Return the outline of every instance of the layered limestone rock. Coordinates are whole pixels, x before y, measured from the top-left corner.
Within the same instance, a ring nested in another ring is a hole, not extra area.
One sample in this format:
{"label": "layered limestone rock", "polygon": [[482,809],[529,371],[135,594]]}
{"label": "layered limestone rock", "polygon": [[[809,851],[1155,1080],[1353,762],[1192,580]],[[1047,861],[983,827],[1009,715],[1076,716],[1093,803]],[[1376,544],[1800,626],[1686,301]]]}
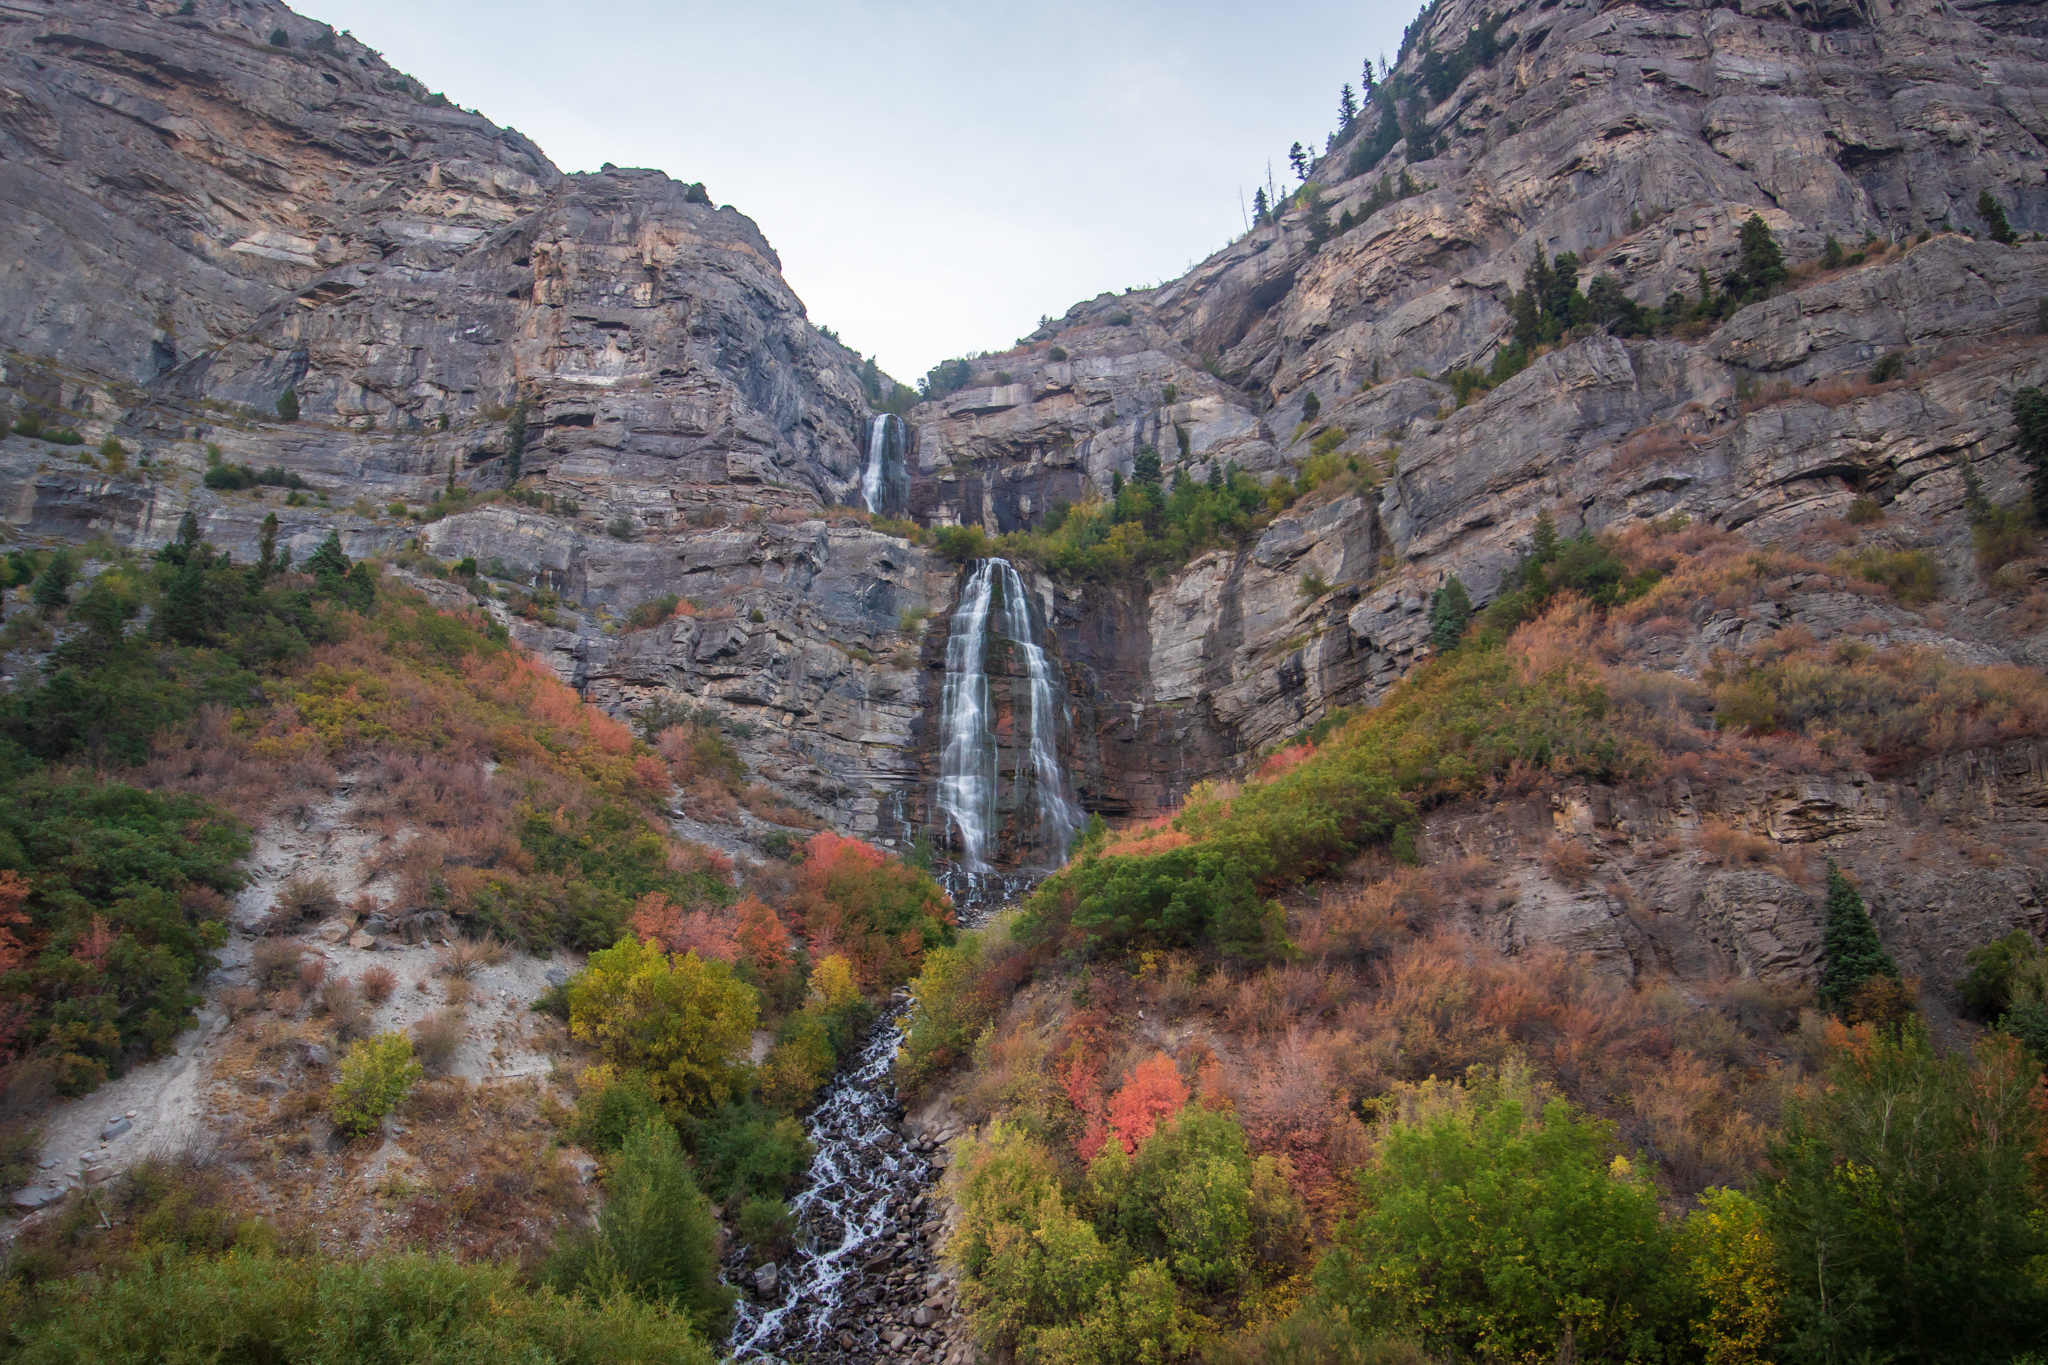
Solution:
{"label": "layered limestone rock", "polygon": [[[1114,815],[1155,813],[1341,706],[1370,701],[1426,655],[1429,595],[1453,573],[1485,602],[1548,510],[1566,535],[1680,513],[1774,543],[1869,497],[1887,514],[1878,544],[1929,549],[1946,568],[1945,600],[1932,615],[1793,584],[1771,604],[1640,644],[1646,658],[1686,674],[1792,626],[1824,639],[1858,624],[1971,661],[2042,662],[2048,644],[1973,572],[1960,504],[1965,461],[1997,500],[2020,495],[2009,395],[2039,377],[2048,247],[1968,239],[1987,188],[2023,235],[2048,224],[2040,5],[1439,3],[1420,20],[1400,70],[1421,83],[1485,21],[1497,52],[1402,108],[1397,129],[1375,105],[1312,168],[1321,208],[1298,202],[1166,286],[1078,303],[1011,352],[973,360],[969,385],[907,415],[911,516],[1009,533],[1104,491],[1149,446],[1175,475],[1293,474],[1316,443],[1355,473],[1267,518],[1249,542],[1133,582],[1036,580],[1073,705],[1068,764],[1084,807]],[[0,190],[10,207],[0,279],[8,404],[81,431],[83,447],[0,441],[0,498],[18,535],[160,544],[190,510],[212,540],[246,557],[267,513],[300,558],[335,530],[351,554],[380,552],[442,603],[493,611],[588,695],[627,714],[687,706],[725,717],[758,776],[842,826],[898,840],[928,811],[944,633],[960,570],[853,515],[870,414],[852,353],[810,326],[753,223],[655,171],[561,175],[528,140],[429,94],[356,41],[274,4],[59,3],[0,9]],[[1510,298],[1537,256],[1570,251],[1645,307],[1727,273],[1749,216],[1760,214],[1793,264],[1812,263],[1829,235],[1865,259],[1803,268],[1776,298],[1649,338],[1585,328],[1459,408],[1445,372],[1488,365],[1511,338]],[[304,487],[215,492],[200,481],[210,459],[297,479]],[[627,628],[629,612],[671,593],[691,604],[651,629]],[[433,570],[467,558],[492,585],[484,598]],[[1904,379],[1867,383],[1874,362],[1898,353]],[[117,460],[84,459],[110,434],[127,448]]]}

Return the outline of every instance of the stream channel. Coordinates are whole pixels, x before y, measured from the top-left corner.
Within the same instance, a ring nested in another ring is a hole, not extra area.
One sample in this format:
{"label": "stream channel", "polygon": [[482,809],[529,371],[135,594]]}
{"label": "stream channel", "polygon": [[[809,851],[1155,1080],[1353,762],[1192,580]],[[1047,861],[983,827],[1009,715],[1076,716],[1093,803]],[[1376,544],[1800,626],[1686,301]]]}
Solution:
{"label": "stream channel", "polygon": [[[798,1248],[767,1274],[747,1269],[741,1248],[725,1265],[726,1279],[742,1291],[728,1348],[734,1360],[779,1360],[814,1365],[884,1359],[936,1361],[944,1348],[938,1330],[946,1314],[925,1302],[941,1288],[937,1251],[943,1212],[935,1188],[944,1160],[936,1144],[907,1137],[902,1130],[905,1111],[890,1074],[911,1003],[901,990],[889,1001],[855,1057],[836,1074],[805,1124],[815,1151],[800,1192],[789,1201],[798,1225]],[[954,899],[963,929],[982,923],[996,907],[1026,891],[1041,875],[972,874],[948,869],[940,879]]]}

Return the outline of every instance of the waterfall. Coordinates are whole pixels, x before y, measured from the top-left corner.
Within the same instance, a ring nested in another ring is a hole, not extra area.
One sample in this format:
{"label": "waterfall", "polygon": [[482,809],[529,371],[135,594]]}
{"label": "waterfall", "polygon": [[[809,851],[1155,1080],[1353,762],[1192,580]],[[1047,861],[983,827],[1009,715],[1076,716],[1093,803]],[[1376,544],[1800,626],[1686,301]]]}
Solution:
{"label": "waterfall", "polygon": [[958,838],[961,862],[970,876],[990,871],[985,851],[995,823],[996,747],[990,721],[989,687],[986,669],[986,634],[996,560],[979,561],[963,589],[950,625],[941,711],[941,759],[937,802],[939,810]]}
{"label": "waterfall", "polygon": [[875,416],[871,423],[869,448],[861,483],[861,490],[865,509],[871,513],[883,511],[884,484],[887,446],[891,414],[883,413]]}
{"label": "waterfall", "polygon": [[949,635],[941,715],[941,753],[937,805],[948,832],[956,838],[961,868],[970,878],[989,873],[998,826],[999,767],[988,671],[992,619],[997,636],[1016,652],[1026,701],[1012,684],[1013,725],[1028,732],[1017,737],[1017,757],[1010,776],[1019,824],[1016,843],[1045,868],[1061,866],[1080,823],[1060,758],[1059,741],[1066,718],[1064,687],[1049,655],[1038,640],[1033,599],[1011,563],[999,558],[978,561],[962,590]]}
{"label": "waterfall", "polygon": [[901,515],[907,507],[910,495],[908,467],[910,431],[900,418],[884,412],[871,419],[868,451],[861,478],[861,494],[866,511],[877,514]]}

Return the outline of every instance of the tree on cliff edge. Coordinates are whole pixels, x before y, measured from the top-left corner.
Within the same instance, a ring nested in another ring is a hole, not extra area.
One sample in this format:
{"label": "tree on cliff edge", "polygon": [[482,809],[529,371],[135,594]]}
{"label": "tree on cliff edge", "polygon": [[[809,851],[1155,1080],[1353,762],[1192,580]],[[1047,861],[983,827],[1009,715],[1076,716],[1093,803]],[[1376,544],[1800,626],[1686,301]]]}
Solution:
{"label": "tree on cliff edge", "polygon": [[1822,1008],[1838,1014],[1867,979],[1880,974],[1897,980],[1899,972],[1882,945],[1860,894],[1830,859],[1824,915],[1822,969],[1819,997]]}

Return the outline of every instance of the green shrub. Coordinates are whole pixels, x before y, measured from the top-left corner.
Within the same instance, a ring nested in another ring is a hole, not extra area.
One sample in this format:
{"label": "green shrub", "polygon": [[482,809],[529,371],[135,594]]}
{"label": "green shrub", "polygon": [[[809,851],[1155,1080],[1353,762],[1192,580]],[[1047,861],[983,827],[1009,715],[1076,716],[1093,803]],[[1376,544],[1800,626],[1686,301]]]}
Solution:
{"label": "green shrub", "polygon": [[577,1142],[597,1153],[617,1151],[630,1133],[650,1121],[662,1118],[662,1109],[644,1073],[631,1070],[620,1072],[607,1066],[588,1070],[580,1080],[572,1132]]}
{"label": "green shrub", "polygon": [[546,1360],[554,1365],[712,1365],[714,1352],[684,1318],[626,1295],[585,1302],[522,1286],[516,1268],[412,1254],[349,1260],[236,1253],[216,1258],[166,1251],[122,1274],[77,1277],[22,1301],[12,1326],[15,1360],[30,1365],[93,1361],[103,1365],[151,1365],[171,1361],[290,1361],[294,1365],[362,1365],[367,1362],[473,1363]]}
{"label": "green shrub", "polygon": [[708,1190],[723,1201],[750,1198],[781,1198],[794,1191],[802,1179],[815,1152],[800,1122],[792,1117],[742,1105],[724,1107],[700,1119],[694,1145]]}
{"label": "green shrub", "polygon": [[284,48],[290,46],[290,39],[287,31],[280,27],[272,29],[268,39],[270,46]]}
{"label": "green shrub", "polygon": [[1048,350],[1048,359],[1054,362],[1065,362],[1068,358],[1068,352],[1062,347],[1055,345]]}
{"label": "green shrub", "polygon": [[741,1205],[734,1222],[736,1237],[747,1249],[747,1262],[756,1265],[781,1259],[795,1247],[796,1219],[789,1206],[783,1200],[756,1196],[747,1198]]}
{"label": "green shrub", "polygon": [[1883,521],[1885,515],[1882,507],[1875,499],[1867,497],[1858,497],[1851,502],[1845,518],[1849,524],[1859,526],[1875,524]]}
{"label": "green shrub", "polygon": [[673,616],[681,601],[680,596],[671,592],[638,603],[628,611],[623,619],[623,627],[629,631],[639,631],[653,628],[665,622]]}
{"label": "green shrub", "polygon": [[387,1033],[355,1043],[341,1061],[339,1076],[329,1093],[329,1112],[338,1130],[352,1136],[363,1136],[378,1127],[384,1116],[397,1106],[424,1073],[419,1063],[414,1060],[411,1039],[404,1034]]}
{"label": "green shrub", "polygon": [[631,517],[621,513],[606,524],[606,532],[611,538],[622,541],[633,541],[637,535],[637,530]]}
{"label": "green shrub", "polygon": [[1843,567],[1867,581],[1885,587],[1902,605],[1918,605],[1935,599],[1940,593],[1941,577],[1938,563],[1925,551],[1911,550],[1884,551],[1872,548],[1863,551],[1843,561]]}
{"label": "green shrub", "polygon": [[1631,574],[1612,540],[1594,537],[1589,531],[1568,540],[1560,540],[1547,510],[1538,515],[1532,549],[1518,565],[1504,573],[1496,597],[1480,616],[1484,628],[1505,632],[1539,614],[1559,593],[1572,591],[1598,607],[1611,607],[1644,595],[1661,577],[1653,568]]}
{"label": "green shrub", "polygon": [[1906,364],[1905,352],[1894,351],[1886,354],[1873,364],[1866,376],[1871,384],[1879,384],[1891,382],[1904,376]]}
{"label": "green shrub", "polygon": [[915,1004],[894,1066],[898,1086],[913,1094],[968,1058],[975,1042],[1020,982],[1028,963],[1011,933],[1017,913],[1008,912],[961,936],[956,943],[929,950],[909,988]]}
{"label": "green shrub", "polygon": [[1127,327],[1132,325],[1133,317],[1129,312],[1119,310],[1108,315],[1105,320],[1108,325],[1114,327]]}
{"label": "green shrub", "polygon": [[649,1303],[667,1306],[687,1318],[694,1329],[710,1337],[722,1336],[736,1292],[718,1282],[717,1229],[708,1202],[697,1188],[673,1128],[659,1121],[642,1124],[627,1135],[605,1183],[606,1202],[593,1231],[566,1239],[542,1270],[541,1280],[555,1290],[603,1304],[622,1291]]}
{"label": "green shrub", "polygon": [[1684,1332],[1683,1292],[1669,1262],[1670,1235],[1660,1218],[1656,1186],[1616,1156],[1609,1124],[1573,1113],[1563,1100],[1551,1100],[1535,1115],[1515,1086],[1478,1072],[1469,1091],[1430,1082],[1427,1109],[1387,1129],[1377,1163],[1358,1172],[1360,1212],[1341,1223],[1315,1277],[1317,1301],[1370,1331],[1413,1333],[1432,1355],[1489,1358],[1548,1358],[1567,1325],[1580,1359],[1660,1359]]}

